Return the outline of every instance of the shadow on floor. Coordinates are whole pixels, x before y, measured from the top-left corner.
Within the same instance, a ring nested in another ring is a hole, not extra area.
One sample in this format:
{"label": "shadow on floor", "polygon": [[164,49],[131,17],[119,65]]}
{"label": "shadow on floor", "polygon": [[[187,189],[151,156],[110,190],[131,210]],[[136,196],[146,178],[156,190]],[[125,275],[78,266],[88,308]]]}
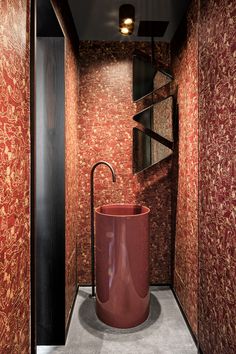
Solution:
{"label": "shadow on floor", "polygon": [[80,306],[78,314],[80,323],[88,332],[97,337],[102,338],[104,337],[104,334],[110,334],[112,340],[116,340],[123,341],[129,340],[129,335],[134,334],[135,332],[137,340],[143,338],[146,334],[145,335],[146,330],[156,322],[160,316],[161,312],[161,307],[156,297],[152,294],[150,294],[150,311],[148,319],[140,325],[132,328],[126,329],[119,329],[111,327],[105,324],[99,320],[96,314],[95,307],[95,299],[89,297],[88,293],[82,290],[79,291],[80,296],[84,297],[85,299]]}

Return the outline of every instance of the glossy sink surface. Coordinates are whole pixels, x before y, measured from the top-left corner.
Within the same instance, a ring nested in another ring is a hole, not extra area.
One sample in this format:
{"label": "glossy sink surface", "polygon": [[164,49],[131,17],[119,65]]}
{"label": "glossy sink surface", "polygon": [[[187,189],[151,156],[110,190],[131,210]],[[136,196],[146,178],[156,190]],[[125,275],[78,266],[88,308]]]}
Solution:
{"label": "glossy sink surface", "polygon": [[148,218],[150,210],[145,206],[125,204],[113,204],[99,207],[95,210],[96,222],[96,311],[99,319],[111,326],[119,328],[127,328],[134,327],[145,321],[149,313],[149,225]]}
{"label": "glossy sink surface", "polygon": [[96,213],[108,215],[113,216],[119,216],[117,217],[126,216],[134,216],[142,214],[146,214],[149,213],[150,209],[144,206],[132,204],[112,204],[110,205],[106,205],[99,207],[96,209]]}

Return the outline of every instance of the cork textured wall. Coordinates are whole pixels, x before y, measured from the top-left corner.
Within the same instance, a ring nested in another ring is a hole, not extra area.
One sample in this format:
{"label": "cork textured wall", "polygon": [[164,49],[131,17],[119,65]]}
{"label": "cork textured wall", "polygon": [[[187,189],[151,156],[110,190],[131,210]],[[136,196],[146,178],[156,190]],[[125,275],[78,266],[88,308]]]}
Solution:
{"label": "cork textured wall", "polygon": [[178,181],[176,226],[175,249],[174,280],[174,288],[192,328],[196,335],[197,329],[198,270],[198,5],[197,0],[193,0],[186,16],[172,42],[172,65],[176,85],[178,85],[178,94],[177,101],[179,109],[179,141],[178,148],[179,152],[178,160],[179,164],[178,171]]}
{"label": "cork textured wall", "polygon": [[19,353],[23,354],[29,352],[30,308],[30,204],[29,200],[30,190],[30,138],[29,134],[30,126],[29,101],[30,97],[29,74],[29,13],[30,9],[29,1],[21,0],[7,0],[0,2],[0,16],[1,20],[0,33],[0,143],[0,285],[0,352],[6,354]]}
{"label": "cork textured wall", "polygon": [[199,184],[199,260],[200,264],[199,332],[200,343],[204,354],[232,354],[236,352],[236,331],[235,327],[236,309],[236,287],[235,276],[236,272],[235,203],[236,182],[235,177],[236,125],[236,100],[235,96],[236,54],[235,32],[236,24],[236,5],[235,1],[226,0],[210,1],[201,1],[200,14],[199,49],[199,134],[199,168],[200,175]]}
{"label": "cork textured wall", "polygon": [[[90,284],[90,171],[93,164],[99,160],[105,160],[111,163],[117,173],[117,183],[112,183],[110,171],[105,166],[99,166],[95,174],[95,206],[110,203],[142,203],[151,208],[150,223],[150,283],[170,283],[171,261],[171,192],[170,161],[164,161],[146,171],[134,176],[132,172],[132,129],[136,124],[131,118],[137,111],[136,105],[132,100],[132,56],[134,49],[150,51],[150,45],[146,43],[122,42],[82,42],[80,44],[80,89],[79,104],[80,108],[78,126],[79,152],[78,158],[79,164],[79,188],[80,194],[79,215],[78,250],[78,278],[80,284]],[[161,43],[156,48],[156,56],[161,63],[166,65],[170,64],[169,48],[167,44]]]}

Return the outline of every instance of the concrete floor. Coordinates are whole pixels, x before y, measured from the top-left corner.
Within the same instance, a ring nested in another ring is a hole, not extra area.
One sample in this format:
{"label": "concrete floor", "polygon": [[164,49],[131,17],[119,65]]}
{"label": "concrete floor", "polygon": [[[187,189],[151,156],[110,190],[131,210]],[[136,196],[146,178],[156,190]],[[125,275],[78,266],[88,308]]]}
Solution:
{"label": "concrete floor", "polygon": [[37,347],[37,354],[99,354],[197,354],[197,349],[189,331],[179,309],[171,290],[167,287],[151,287],[151,308],[149,318],[141,325],[132,329],[124,330],[115,329],[106,325],[99,321],[95,313],[95,300],[88,297],[90,292],[90,288],[81,287],[79,291],[75,305],[66,344],[65,346],[52,347],[41,346]]}

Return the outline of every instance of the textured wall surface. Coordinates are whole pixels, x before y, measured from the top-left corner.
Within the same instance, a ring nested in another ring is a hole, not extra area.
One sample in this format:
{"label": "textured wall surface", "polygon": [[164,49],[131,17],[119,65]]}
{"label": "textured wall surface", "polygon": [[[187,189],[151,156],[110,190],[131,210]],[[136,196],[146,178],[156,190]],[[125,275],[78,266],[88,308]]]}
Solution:
{"label": "textured wall surface", "polygon": [[178,86],[179,124],[179,156],[177,206],[176,225],[175,256],[174,283],[175,290],[194,332],[197,333],[197,307],[198,285],[198,33],[197,29],[198,23],[198,10],[197,1],[194,0],[190,6],[186,20],[183,22],[172,43],[172,63],[175,82]]}
{"label": "textured wall surface", "polygon": [[1,20],[0,31],[0,153],[0,284],[0,352],[5,354],[20,353],[29,353],[29,332],[30,302],[29,298],[30,276],[30,224],[29,193],[30,188],[29,173],[29,159],[30,155],[29,126],[30,122],[29,113],[29,2],[22,0],[8,0],[0,2],[0,16]]}
{"label": "textured wall surface", "polygon": [[236,1],[225,0],[213,1],[201,1],[200,15],[199,70],[199,94],[199,118],[200,138],[199,151],[200,155],[199,218],[200,289],[199,314],[199,336],[201,346],[205,354],[232,354],[236,352],[236,329],[235,325],[236,313],[236,283],[235,279],[236,271],[235,194],[236,190],[235,171],[236,129],[236,100],[235,96],[236,54],[235,32],[236,24]]}
{"label": "textured wall surface", "polygon": [[[77,286],[77,270],[76,247],[78,228],[78,169],[78,146],[77,129],[78,115],[79,83],[78,58],[78,49],[75,32],[66,4],[56,0],[53,3],[65,35],[65,223],[66,237],[65,235],[66,245],[65,263],[66,285],[65,291],[66,299],[66,325],[72,308]],[[77,45],[77,51],[75,49]]]}
{"label": "textured wall surface", "polygon": [[[89,193],[90,179],[90,171],[93,164],[102,159],[112,163],[117,175],[117,183],[112,183],[110,171],[105,166],[99,166],[95,174],[95,206],[110,203],[130,203],[139,202],[151,207],[150,224],[151,231],[150,254],[150,282],[155,283],[170,283],[171,203],[171,180],[169,175],[170,167],[170,162],[164,162],[136,176],[132,175],[132,128],[136,125],[132,118],[136,111],[136,105],[132,101],[132,54],[135,49],[149,50],[149,45],[143,43],[95,42],[80,42],[80,85],[78,137],[79,141],[79,188],[80,192],[78,250],[78,265],[79,283],[90,283],[90,197]],[[157,59],[165,64],[169,64],[169,46],[161,43],[157,48]]]}
{"label": "textured wall surface", "polygon": [[77,131],[78,109],[78,100],[79,96],[78,87],[78,62],[76,61],[75,54],[71,47],[71,45],[67,39],[66,46],[66,67],[65,74],[66,104],[65,108],[66,112],[65,127],[65,145],[66,149],[65,154],[66,182],[66,230],[66,290],[67,288],[66,297],[66,318],[67,320],[73,302],[77,285],[77,273],[76,246],[78,230],[78,210],[79,206],[78,199],[79,201],[78,188],[78,146]]}

